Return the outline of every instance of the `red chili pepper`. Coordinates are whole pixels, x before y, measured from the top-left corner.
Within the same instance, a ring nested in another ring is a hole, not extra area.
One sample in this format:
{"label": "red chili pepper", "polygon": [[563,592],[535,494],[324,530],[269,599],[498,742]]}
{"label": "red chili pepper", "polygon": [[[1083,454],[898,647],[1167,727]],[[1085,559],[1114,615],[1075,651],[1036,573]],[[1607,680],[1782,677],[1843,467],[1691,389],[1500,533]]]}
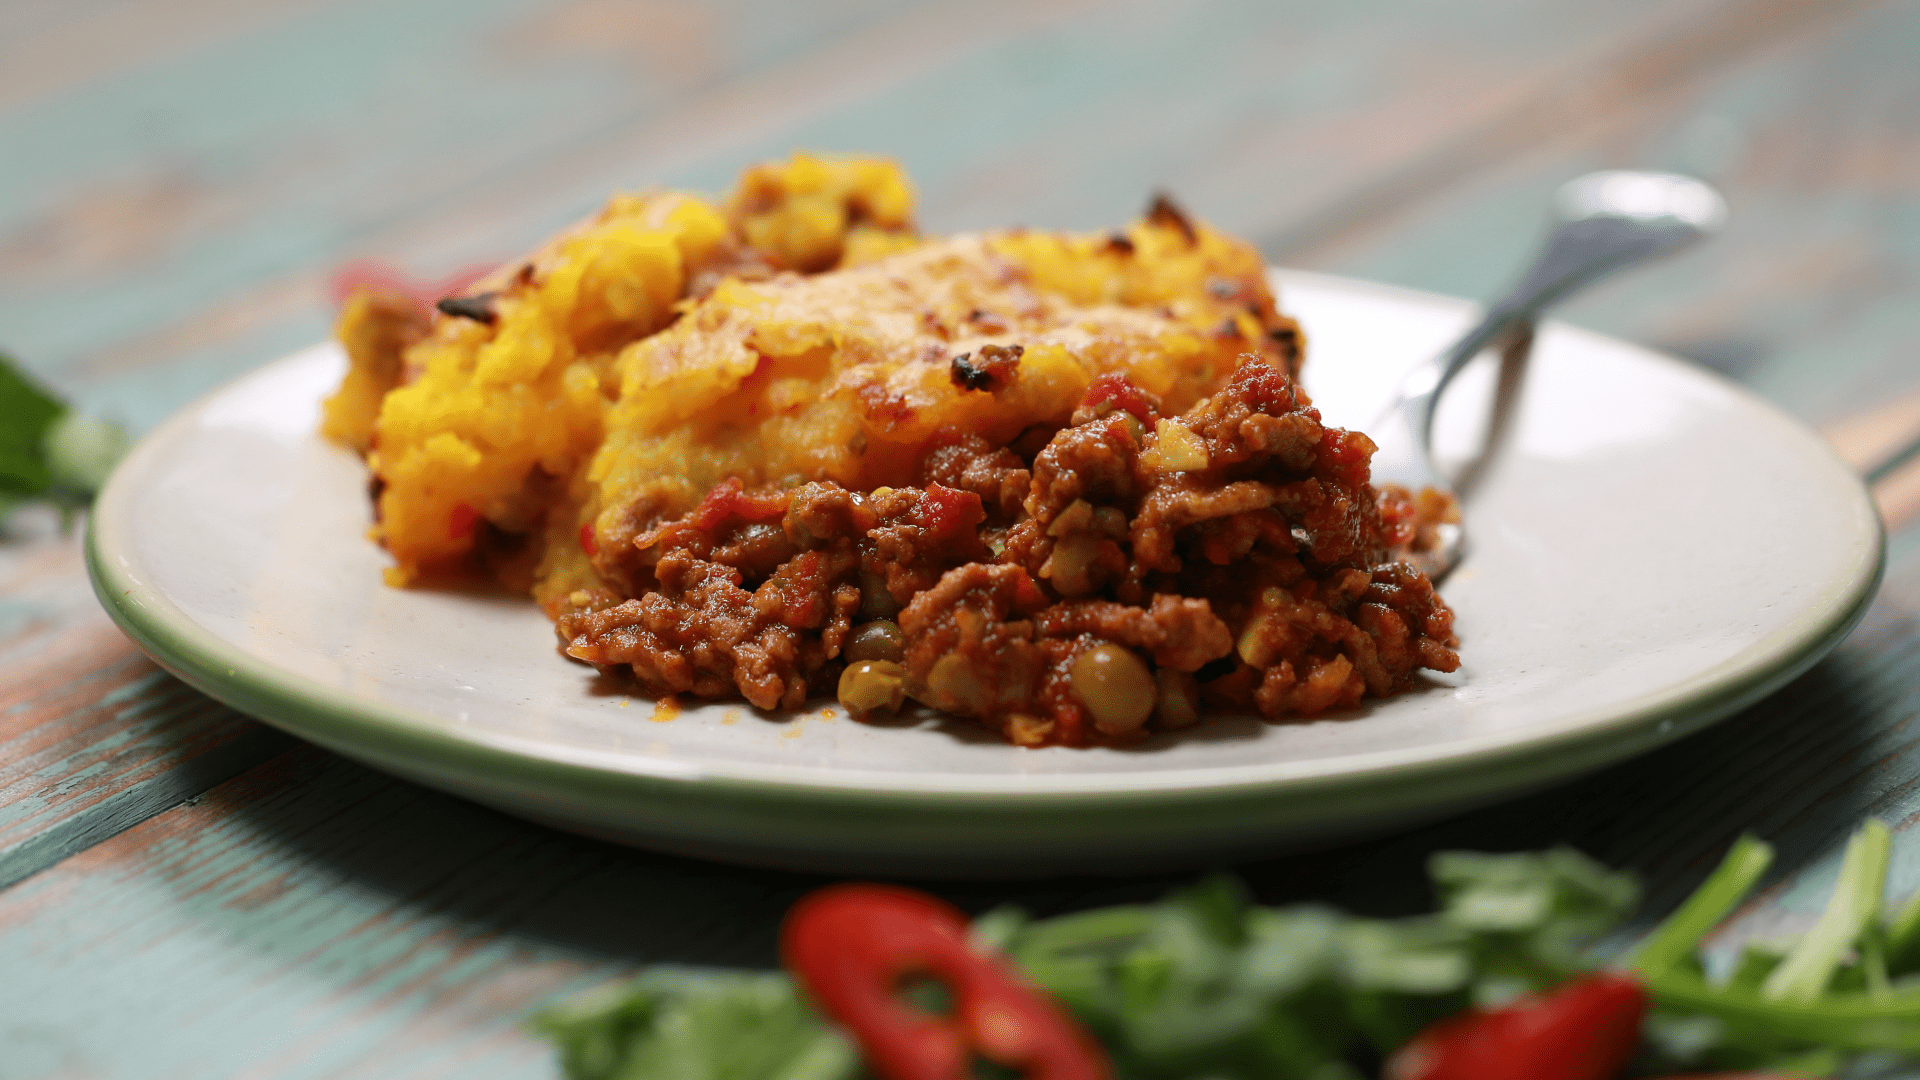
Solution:
{"label": "red chili pepper", "polygon": [[1570,982],[1544,995],[1526,997],[1498,1010],[1471,1009],[1429,1026],[1393,1054],[1383,1072],[1384,1080],[1608,1080],[1624,1066],[1637,1046],[1647,1000],[1645,989],[1632,977],[1617,973],[1599,973]]}
{"label": "red chili pepper", "polygon": [[[1027,1080],[1106,1080],[1111,1073],[1097,1043],[1044,994],[1028,986],[1007,962],[980,954],[968,946],[966,917],[940,900],[911,890],[877,885],[842,885],[820,890],[800,900],[788,914],[781,936],[782,958],[819,1008],[857,1040],[868,1065],[884,1080],[962,1080],[971,1076],[975,1056],[1021,1071]],[[944,982],[954,998],[951,1016],[934,1015],[910,1004],[898,993],[903,980],[919,974]]]}
{"label": "red chili pepper", "polygon": [[598,553],[598,548],[593,529],[592,523],[583,523],[580,528],[578,534],[579,545],[584,553],[590,558],[596,557]]}

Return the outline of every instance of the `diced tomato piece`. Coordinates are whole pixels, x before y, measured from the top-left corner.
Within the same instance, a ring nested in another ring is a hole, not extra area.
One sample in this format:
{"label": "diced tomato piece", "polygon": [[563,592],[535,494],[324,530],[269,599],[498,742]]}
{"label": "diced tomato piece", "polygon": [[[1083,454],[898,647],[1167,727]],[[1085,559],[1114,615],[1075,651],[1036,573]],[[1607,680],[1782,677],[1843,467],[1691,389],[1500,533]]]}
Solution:
{"label": "diced tomato piece", "polygon": [[1268,415],[1281,416],[1293,411],[1299,404],[1291,381],[1286,374],[1257,356],[1245,356],[1229,382],[1251,406]]}
{"label": "diced tomato piece", "polygon": [[790,497],[786,493],[765,490],[747,491],[738,477],[730,477],[713,488],[689,516],[689,522],[697,528],[710,531],[732,519],[750,523],[774,520],[785,516]]}
{"label": "diced tomato piece", "polygon": [[465,540],[472,536],[480,519],[478,511],[468,504],[460,503],[453,508],[449,517],[449,538],[457,540]]}
{"label": "diced tomato piece", "polygon": [[[1031,987],[1005,960],[975,951],[968,941],[968,923],[959,911],[927,894],[890,886],[853,884],[828,887],[801,899],[790,911],[781,932],[781,956],[816,1005],[857,1040],[868,1066],[883,1080],[968,1080],[976,1055],[1033,1080],[1105,1080],[1111,1073],[1095,1040],[1043,993]],[[911,1005],[899,992],[904,978],[927,976],[944,983],[954,999],[951,1015],[936,1015]]]}
{"label": "diced tomato piece", "polygon": [[1498,1010],[1471,1009],[1436,1023],[1414,1037],[1391,1057],[1383,1073],[1384,1080],[1609,1080],[1627,1063],[1636,1048],[1648,997],[1638,980],[1624,974],[1607,972],[1580,978],[1543,995],[1524,997]]}
{"label": "diced tomato piece", "polygon": [[974,493],[931,483],[926,486],[914,509],[915,522],[936,537],[947,537],[965,530],[969,532],[986,518],[981,498]]}
{"label": "diced tomato piece", "polygon": [[1014,591],[1011,609],[1023,615],[1036,613],[1051,605],[1052,601],[1038,586],[1027,573],[1023,571],[1013,579]]}
{"label": "diced tomato piece", "polygon": [[780,567],[758,590],[755,601],[759,607],[763,596],[777,597],[779,607],[772,612],[789,626],[816,626],[827,618],[827,601],[830,591],[828,562],[820,551],[803,552]]}
{"label": "diced tomato piece", "polygon": [[1370,438],[1361,433],[1334,427],[1325,427],[1322,432],[1317,451],[1315,475],[1325,477],[1346,485],[1359,487],[1369,483],[1371,458],[1377,448]]}
{"label": "diced tomato piece", "polygon": [[1130,413],[1150,428],[1158,417],[1158,401],[1122,374],[1111,371],[1095,377],[1082,401],[1083,406],[1097,406],[1110,403],[1113,407]]}
{"label": "diced tomato piece", "polygon": [[1384,541],[1389,548],[1412,543],[1417,531],[1417,510],[1412,497],[1404,488],[1390,485],[1378,490],[1378,505]]}

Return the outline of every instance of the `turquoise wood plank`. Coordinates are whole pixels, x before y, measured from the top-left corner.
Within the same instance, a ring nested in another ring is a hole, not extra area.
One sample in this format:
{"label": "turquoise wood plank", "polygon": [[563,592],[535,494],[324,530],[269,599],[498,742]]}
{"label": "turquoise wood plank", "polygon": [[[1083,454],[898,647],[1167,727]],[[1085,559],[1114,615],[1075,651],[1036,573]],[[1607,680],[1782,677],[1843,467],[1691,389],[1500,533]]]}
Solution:
{"label": "turquoise wood plank", "polygon": [[96,81],[165,56],[205,46],[241,34],[254,27],[293,16],[312,2],[253,3],[248,0],[169,0],[160,4],[144,0],[11,0],[0,15],[0,72],[0,109]]}
{"label": "turquoise wood plank", "polygon": [[[420,1],[319,6],[0,112],[0,143],[10,148],[0,185],[0,274],[17,280],[0,304],[0,333],[44,371],[59,372],[73,355],[108,341],[133,340],[205,299],[334,253],[343,234],[429,201],[521,158],[545,156],[640,102],[668,108],[686,87],[806,46],[874,10],[857,4],[819,21],[763,18],[757,7],[638,12],[621,21],[617,5],[576,4],[545,10],[524,0],[474,4]],[[124,273],[141,265],[168,264],[167,273]]]}
{"label": "turquoise wood plank", "polygon": [[1345,242],[1316,248],[1310,261],[1332,270],[1466,295],[1487,296],[1505,284],[1541,231],[1526,210],[1544,206],[1563,179],[1592,168],[1637,166],[1689,170],[1721,184],[1734,210],[1726,235],[1669,263],[1601,287],[1568,307],[1566,319],[1690,356],[1737,378],[1803,417],[1824,422],[1920,388],[1920,366],[1912,361],[1920,325],[1920,133],[1910,121],[1920,108],[1920,5],[1901,3],[1869,8],[1800,42],[1727,66],[1681,91],[1650,99],[1638,113],[1604,111],[1520,159],[1382,220]]}
{"label": "turquoise wood plank", "polygon": [[291,745],[292,740],[220,706],[160,671],[104,616],[87,587],[75,537],[60,537],[49,515],[23,514],[10,524],[11,541],[0,548],[0,704],[0,889],[202,792]]}
{"label": "turquoise wood plank", "polygon": [[[1342,215],[1346,192],[1458,157],[1457,143],[1476,145],[1531,101],[1669,48],[1676,24],[1698,39],[1717,27],[1748,28],[1751,4],[1677,4],[1646,25],[1597,7],[1501,9],[1493,45],[1451,5],[1413,5],[1383,34],[1377,12],[1338,23],[1288,7],[1263,13],[1224,3],[1204,6],[1169,34],[1138,18],[1087,18],[1045,9],[947,8],[879,24],[863,36],[688,97],[659,112],[609,118],[582,144],[545,157],[545,144],[528,145],[515,163],[456,188],[419,186],[451,167],[439,157],[382,198],[393,208],[348,250],[407,256],[437,270],[514,250],[618,187],[645,180],[722,186],[740,162],[800,145],[881,146],[906,158],[926,188],[927,221],[936,228],[1005,221],[1092,225],[1134,213],[1143,192],[1169,180],[1222,225],[1255,233]],[[321,332],[317,263],[252,286],[192,280],[255,241],[238,237],[226,249],[200,249],[177,288],[231,292],[216,308],[83,356],[69,371],[92,402],[146,423],[200,389]],[[1504,267],[1503,246],[1523,247],[1533,230],[1511,213],[1486,237],[1486,253],[1452,263]],[[427,155],[438,143],[387,145],[393,155]],[[1767,42],[1750,28],[1730,38],[1756,49]],[[1791,11],[1847,12],[1851,6],[1795,4]],[[1746,54],[1722,50],[1708,58],[1718,64]],[[44,312],[38,317],[68,328],[75,322]],[[956,83],[981,88],[957,97]],[[1655,88],[1673,97],[1672,78]]]}
{"label": "turquoise wood plank", "polygon": [[[1384,6],[1256,5],[1215,0],[1168,24],[1149,7],[997,2],[851,13],[838,22],[858,34],[812,37],[718,63],[686,89],[649,84],[646,58],[621,63],[577,40],[539,48],[564,33],[514,25],[507,8],[483,8],[433,25],[417,5],[340,6],[130,75],[80,101],[55,100],[0,116],[0,128],[49,161],[16,185],[14,234],[43,241],[15,249],[16,261],[87,248],[57,241],[111,232],[123,246],[53,282],[41,271],[0,305],[0,333],[43,368],[145,422],[233,367],[194,348],[154,356],[152,334],[195,319],[215,298],[276,302],[307,330],[320,324],[312,275],[331,260],[370,250],[453,264],[516,249],[618,187],[647,181],[722,186],[742,162],[802,145],[881,149],[904,157],[928,187],[928,222],[937,228],[1012,221],[1093,227],[1126,217],[1162,182],[1195,189],[1196,205],[1232,228],[1318,216],[1321,205],[1416,152],[1482,126],[1575,72],[1610,67],[1671,37],[1669,26],[1741,5],[1697,0],[1632,11],[1573,4],[1462,5],[1401,0]],[[260,104],[228,114],[206,104],[270,57],[287,59],[259,89]],[[164,151],[129,137],[149,99],[186,118]],[[111,191],[71,186],[64,141],[84,136]],[[115,395],[107,384],[142,361],[172,363],[181,372]],[[716,15],[709,39],[724,43],[765,22],[756,7]],[[331,95],[315,55],[337,55],[354,88]],[[95,224],[115,205],[141,230]],[[167,273],[121,274],[114,267],[140,259]],[[206,314],[229,319],[253,306],[242,302]]]}
{"label": "turquoise wood plank", "polygon": [[0,1033],[10,1080],[63,1075],[168,1077],[543,1076],[552,1073],[545,1049],[518,1030],[523,1014],[552,993],[578,989],[656,959],[741,964],[765,959],[771,925],[793,891],[743,872],[635,855],[553,835],[303,748],[0,894]]}

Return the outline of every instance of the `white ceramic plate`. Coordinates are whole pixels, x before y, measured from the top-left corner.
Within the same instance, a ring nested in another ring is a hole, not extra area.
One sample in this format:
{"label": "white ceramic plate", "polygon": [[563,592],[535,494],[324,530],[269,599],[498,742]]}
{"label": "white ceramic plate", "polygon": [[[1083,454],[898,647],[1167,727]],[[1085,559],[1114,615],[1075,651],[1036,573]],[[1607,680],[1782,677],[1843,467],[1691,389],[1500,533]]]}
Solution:
{"label": "white ceramic plate", "polygon": [[[368,511],[361,463],[314,435],[318,406],[344,364],[333,345],[311,347],[230,384],[170,420],[142,443],[114,475],[90,519],[89,554],[97,591],[120,624],[171,672],[238,709],[369,764],[541,821],[626,842],[726,859],[849,871],[984,874],[1087,869],[1120,871],[1258,852],[1438,815],[1572,776],[1682,736],[1758,699],[1824,655],[1860,617],[1880,577],[1882,530],[1861,485],[1812,433],[1766,402],[1680,362],[1591,333],[1553,324],[1540,333],[1504,439],[1488,454],[1465,503],[1472,551],[1442,590],[1457,612],[1463,669],[1408,694],[1333,718],[1281,726],[1228,718],[1131,750],[1014,749],[964,723],[928,717],[889,726],[860,725],[824,702],[801,714],[770,716],[738,704],[690,708],[669,719],[624,685],[560,657],[547,622],[530,603],[383,587],[383,554],[363,538]],[[1316,275],[1275,272],[1283,303],[1309,334],[1308,387],[1331,422],[1365,427],[1400,370],[1463,330],[1474,311],[1464,302]],[[1484,447],[1497,363],[1485,356],[1448,392],[1439,441],[1458,469]]]}

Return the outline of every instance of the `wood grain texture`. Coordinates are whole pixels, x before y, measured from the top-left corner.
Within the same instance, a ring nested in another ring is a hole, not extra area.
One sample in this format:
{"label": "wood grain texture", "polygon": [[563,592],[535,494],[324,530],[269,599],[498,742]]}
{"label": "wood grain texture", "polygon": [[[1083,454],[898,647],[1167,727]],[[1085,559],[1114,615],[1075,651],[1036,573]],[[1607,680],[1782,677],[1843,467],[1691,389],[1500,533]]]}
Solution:
{"label": "wood grain texture", "polygon": [[[745,873],[637,855],[550,833],[300,748],[0,895],[0,1045],[29,1048],[30,1058],[10,1061],[9,1079],[41,1076],[262,1077],[542,1076],[550,1074],[547,1052],[519,1031],[520,1019],[540,1000],[661,958],[738,965],[765,958],[770,927],[793,891]],[[71,1022],[78,1013],[113,1017],[114,1038],[98,1039]]]}
{"label": "wood grain texture", "polygon": [[[625,31],[577,5],[545,18],[509,4],[469,7],[451,17],[372,15],[358,4],[272,25],[220,49],[132,75],[118,108],[53,100],[15,111],[21,143],[62,164],[36,168],[0,190],[0,269],[24,288],[0,301],[0,330],[42,370],[145,425],[219,378],[324,332],[318,275],[349,255],[380,254],[435,272],[518,249],[622,187],[661,182],[720,188],[744,162],[802,145],[895,152],[921,181],[928,225],[938,229],[1009,223],[1098,228],[1135,213],[1149,190],[1167,184],[1225,227],[1264,236],[1336,216],[1350,193],[1438,156],[1532,102],[1616,71],[1674,67],[1672,38],[1711,45],[1704,68],[1774,39],[1746,1],[1685,0],[1633,12],[1571,3],[1335,5],[1202,2],[1168,22],[1150,4],[986,3],[849,6],[814,24],[786,25],[749,5],[721,5],[707,20],[665,19],[690,56],[719,55],[701,77],[655,83],[656,63],[618,48]],[[304,58],[325,49],[357,77],[349,94],[275,75],[247,111],[215,109],[208,96],[255,71],[254,54]],[[162,154],[122,135],[141,99],[189,129]],[[116,150],[113,160],[55,153],[75,129]],[[48,281],[49,258],[94,250],[104,254]],[[1855,4],[1798,5],[1792,11],[1854,11]],[[117,273],[127,262],[169,272]],[[786,30],[776,46],[745,46]]]}
{"label": "wood grain texture", "polygon": [[1821,431],[1848,464],[1870,480],[1873,495],[1888,530],[1897,533],[1920,517],[1920,392],[1914,392],[1822,426]]}
{"label": "wood grain texture", "polygon": [[1409,156],[1338,197],[1268,241],[1268,250],[1283,262],[1319,263],[1325,250],[1350,244],[1354,235],[1381,235],[1398,215],[1444,194],[1462,182],[1480,182],[1490,170],[1553,145],[1593,147],[1596,130],[1632,124],[1647,110],[1686,94],[1698,84],[1781,43],[1801,44],[1829,24],[1855,18],[1864,4],[1807,5],[1788,0],[1760,0],[1716,6],[1706,10],[1668,12],[1665,20],[1635,19],[1639,33],[1623,41],[1595,43],[1584,63],[1554,65],[1535,85],[1520,87],[1501,108],[1421,154]]}
{"label": "wood grain texture", "polygon": [[294,17],[311,4],[288,3],[262,4],[238,0],[176,0],[162,5],[129,0],[12,0],[4,20],[8,32],[0,36],[0,110],[86,88],[88,84],[148,66],[172,56],[200,51],[264,25]]}
{"label": "wood grain texture", "polygon": [[[575,5],[544,19],[506,8],[468,12],[465,32],[491,48],[439,47],[447,95],[429,100],[372,85],[323,114],[279,119],[290,131],[266,140],[244,124],[221,137],[272,159],[247,169],[159,166],[132,141],[128,159],[101,170],[118,187],[66,186],[0,204],[39,209],[0,227],[0,250],[35,288],[0,302],[0,334],[91,402],[147,425],[212,383],[324,334],[323,273],[350,256],[375,253],[433,273],[516,250],[619,187],[662,182],[720,187],[743,161],[806,144],[896,151],[920,177],[928,224],[941,229],[1012,221],[1094,227],[1133,213],[1145,191],[1167,184],[1221,225],[1259,236],[1283,259],[1472,296],[1498,287],[1539,231],[1533,211],[1565,175],[1599,164],[1667,164],[1715,174],[1758,163],[1774,171],[1734,191],[1742,225],[1724,243],[1627,293],[1575,307],[1575,319],[1751,374],[1761,350],[1792,351],[1792,370],[1817,370],[1832,349],[1872,358],[1796,401],[1823,420],[1861,405],[1911,318],[1897,300],[1912,288],[1904,227],[1915,139],[1905,121],[1914,82],[1891,42],[1913,41],[1912,4],[1763,4],[1693,0],[1634,14],[1594,5],[1416,5],[1333,16],[1286,6],[1200,5],[1171,32],[1129,6],[979,4],[844,12],[839,34],[791,41],[654,94],[618,20]],[[705,23],[668,19],[694,56],[739,38],[745,9],[722,8]],[[475,108],[488,132],[440,112],[480,78],[515,88],[514,109]],[[49,304],[44,269],[97,248],[110,253],[59,281]],[[605,81],[588,89],[539,77],[562,61]],[[323,232],[287,228],[289,206],[335,222]],[[1383,183],[1405,198],[1365,197],[1371,218],[1341,207]],[[1783,154],[1783,141],[1816,131],[1824,142]],[[1824,161],[1841,187],[1804,186]],[[134,295],[159,283],[173,291],[164,305]],[[327,132],[346,124],[358,131],[350,148]],[[332,158],[279,160],[331,145]],[[217,221],[186,204],[224,206]]]}
{"label": "wood grain texture", "polygon": [[1820,430],[1850,467],[1865,475],[1883,468],[1920,438],[1920,391],[1896,397],[1845,421],[1823,425]]}
{"label": "wood grain texture", "polygon": [[[1677,351],[1759,390],[1802,417],[1840,427],[1920,391],[1920,128],[1920,3],[1691,0],[1636,5],[1398,0],[1362,5],[1203,0],[1169,18],[1149,2],[971,0],[965,3],[533,0],[233,4],[230,0],[18,0],[0,15],[0,345],[91,405],[147,426],[208,387],[325,333],[324,276],[347,258],[376,255],[430,275],[518,250],[618,189],[657,183],[720,188],[743,163],[800,146],[895,153],[920,181],[924,224],[938,230],[1009,223],[1094,228],[1128,216],[1155,186],[1291,262],[1458,294],[1489,295],[1524,257],[1554,186],[1587,168],[1654,165],[1708,175],[1734,202],[1735,226],[1722,240],[1571,306],[1572,321]],[[813,880],[633,853],[545,831],[288,743],[160,674],[111,628],[90,597],[74,541],[44,516],[14,519],[0,548],[0,1003],[0,1077],[543,1076],[551,1061],[516,1025],[536,1001],[656,962],[765,966],[778,913]],[[1784,856],[1742,932],[1803,924],[1851,824],[1870,812],[1901,824],[1895,892],[1920,882],[1920,484],[1915,462],[1877,487],[1893,532],[1887,587],[1860,629],[1829,659],[1757,708],[1664,751],[1554,790],[1394,837],[1237,868],[1266,900],[1323,899],[1378,912],[1423,908],[1422,860],[1439,846],[1516,849],[1566,841],[1648,877],[1651,914],[1672,905],[1743,828],[1769,836]],[[1182,875],[945,889],[970,910],[1011,899],[1047,913],[1157,895]]]}
{"label": "wood grain texture", "polygon": [[0,545],[0,596],[10,608],[11,632],[0,638],[0,889],[207,789],[284,749],[292,741],[204,697],[155,667],[111,622],[93,600],[81,568],[76,538],[43,528],[36,542],[20,536],[33,522],[20,521],[12,544]]}
{"label": "wood grain texture", "polygon": [[1873,495],[1889,530],[1899,534],[1920,519],[1920,460],[1911,460],[1893,470],[1873,487]]}
{"label": "wood grain texture", "polygon": [[1526,222],[1526,208],[1546,208],[1555,188],[1571,176],[1596,168],[1656,167],[1700,174],[1722,187],[1734,212],[1727,232],[1707,245],[1584,294],[1560,313],[1569,321],[1686,356],[1746,384],[1809,422],[1832,423],[1920,390],[1920,308],[1911,301],[1920,289],[1920,131],[1907,119],[1920,111],[1920,4],[1874,4],[1651,94],[1596,111],[1587,123],[1397,213],[1383,213],[1372,228],[1323,251],[1325,269],[1472,296],[1487,297],[1503,286],[1540,235],[1541,225]]}

